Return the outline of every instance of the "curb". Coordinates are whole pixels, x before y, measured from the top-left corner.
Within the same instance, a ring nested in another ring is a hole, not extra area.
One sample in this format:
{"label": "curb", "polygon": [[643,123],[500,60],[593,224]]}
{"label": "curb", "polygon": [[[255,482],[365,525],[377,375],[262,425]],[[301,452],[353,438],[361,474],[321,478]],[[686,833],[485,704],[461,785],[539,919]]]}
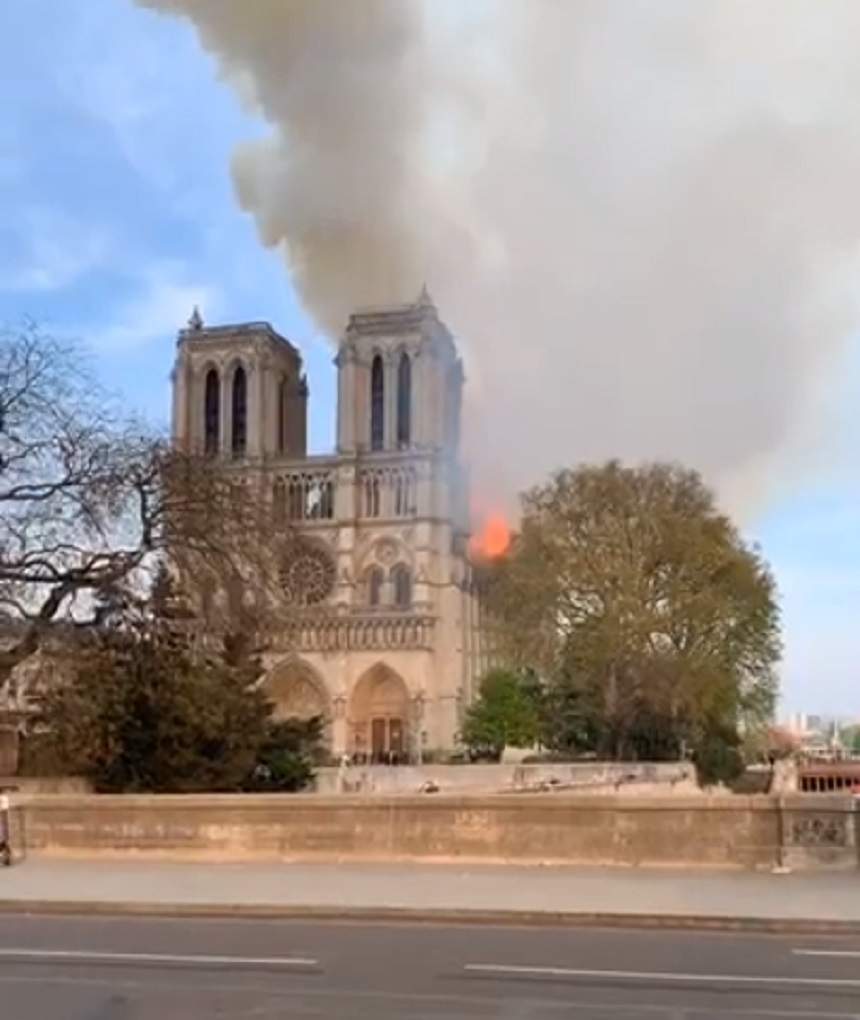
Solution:
{"label": "curb", "polygon": [[829,919],[744,917],[697,915],[449,909],[424,909],[404,907],[357,907],[349,908],[258,904],[152,903],[138,901],[0,900],[0,915],[74,916],[209,919],[243,919],[356,923],[397,923],[415,925],[464,925],[508,927],[579,927],[703,931],[785,935],[860,935],[860,919],[853,921]]}

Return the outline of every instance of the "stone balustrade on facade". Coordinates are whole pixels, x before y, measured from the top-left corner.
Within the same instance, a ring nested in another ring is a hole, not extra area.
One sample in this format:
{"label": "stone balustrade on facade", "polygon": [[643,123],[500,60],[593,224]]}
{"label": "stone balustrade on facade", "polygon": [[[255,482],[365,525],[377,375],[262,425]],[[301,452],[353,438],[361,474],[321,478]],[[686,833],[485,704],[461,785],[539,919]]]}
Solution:
{"label": "stone balustrade on facade", "polygon": [[281,638],[285,650],[302,653],[336,651],[379,650],[406,650],[427,649],[432,647],[435,621],[433,616],[406,612],[365,609],[342,615],[322,615],[299,618],[284,627]]}

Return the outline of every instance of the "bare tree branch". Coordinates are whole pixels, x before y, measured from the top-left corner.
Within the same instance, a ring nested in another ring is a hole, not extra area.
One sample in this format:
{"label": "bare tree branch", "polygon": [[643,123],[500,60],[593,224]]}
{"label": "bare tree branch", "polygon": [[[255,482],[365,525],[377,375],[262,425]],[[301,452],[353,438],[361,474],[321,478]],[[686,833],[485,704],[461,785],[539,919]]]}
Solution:
{"label": "bare tree branch", "polygon": [[[217,463],[180,454],[142,425],[125,419],[95,382],[78,350],[30,327],[0,332],[0,613],[15,624],[0,650],[0,691],[14,667],[38,649],[45,634],[61,619],[92,627],[100,620],[100,602],[140,583],[142,573],[169,559],[192,588],[202,580],[221,598],[219,626],[228,626],[228,617],[243,611],[255,628],[262,627],[277,590],[278,545],[289,541],[285,534],[274,536],[267,502],[257,489]],[[222,594],[232,587],[242,594],[232,602]]]}

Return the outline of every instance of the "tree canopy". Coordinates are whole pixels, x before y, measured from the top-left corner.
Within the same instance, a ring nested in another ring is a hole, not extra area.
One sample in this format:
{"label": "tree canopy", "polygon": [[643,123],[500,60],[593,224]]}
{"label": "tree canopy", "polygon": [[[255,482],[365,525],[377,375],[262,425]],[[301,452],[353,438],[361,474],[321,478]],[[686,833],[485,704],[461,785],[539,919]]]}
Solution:
{"label": "tree canopy", "polygon": [[776,667],[781,651],[778,608],[774,581],[758,550],[745,543],[696,473],[674,465],[656,464],[631,469],[614,462],[563,471],[523,496],[523,521],[509,556],[496,567],[489,578],[488,600],[497,622],[496,636],[500,649],[515,665],[532,667],[569,707],[580,734],[590,734],[599,752],[617,757],[671,757],[704,744],[706,735],[730,734],[771,717],[776,694]]}
{"label": "tree canopy", "polygon": [[175,621],[153,612],[150,603],[134,608],[126,607],[89,633],[73,663],[70,676],[46,689],[36,731],[43,734],[55,759],[64,770],[89,777],[99,791],[183,791],[236,789],[251,774],[266,733],[271,707],[262,691],[255,685],[260,665],[228,644],[209,654],[194,648]]}
{"label": "tree canopy", "polygon": [[481,680],[479,697],[468,710],[462,732],[462,741],[475,752],[498,760],[506,746],[530,747],[538,738],[540,730],[539,701],[525,676],[513,670],[495,669],[489,671]]}
{"label": "tree canopy", "polygon": [[98,791],[133,792],[232,791],[236,790],[293,791],[304,788],[313,779],[314,767],[322,755],[323,720],[271,720],[272,706],[261,683],[263,669],[253,644],[242,632],[225,631],[218,641],[200,634],[189,614],[187,601],[166,568],[161,568],[146,597],[113,602],[97,623],[80,632],[76,654],[68,659],[65,674],[41,691],[39,712],[30,722],[24,744],[25,769],[34,774],[70,773],[88,777]]}

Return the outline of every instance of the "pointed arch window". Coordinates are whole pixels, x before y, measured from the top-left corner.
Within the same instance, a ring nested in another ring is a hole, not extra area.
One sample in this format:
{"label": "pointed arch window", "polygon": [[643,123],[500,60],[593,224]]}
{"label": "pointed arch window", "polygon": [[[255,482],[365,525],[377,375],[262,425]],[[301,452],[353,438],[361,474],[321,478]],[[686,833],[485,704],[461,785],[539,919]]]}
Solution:
{"label": "pointed arch window", "polygon": [[206,374],[204,401],[204,421],[205,453],[212,456],[218,452],[220,437],[220,386],[218,372],[213,368]]}
{"label": "pointed arch window", "polygon": [[404,351],[401,355],[398,367],[397,425],[397,445],[403,447],[409,445],[411,441],[411,361],[409,355]]}
{"label": "pointed arch window", "polygon": [[412,582],[410,568],[404,564],[397,564],[392,570],[391,575],[393,583],[394,595],[394,603],[399,608],[410,608],[412,600]]}
{"label": "pointed arch window", "polygon": [[245,453],[247,444],[247,380],[244,368],[240,365],[235,369],[232,386],[232,441],[231,448],[234,456],[241,456]]}
{"label": "pointed arch window", "polygon": [[382,569],[378,567],[372,567],[368,574],[368,604],[375,607],[380,605],[382,601],[382,592],[384,577]]}
{"label": "pointed arch window", "polygon": [[371,370],[371,449],[375,451],[383,449],[384,443],[384,368],[383,361],[380,355],[376,355],[373,360]]}
{"label": "pointed arch window", "polygon": [[286,446],[286,424],[287,402],[287,384],[286,377],[282,376],[279,382],[277,407],[278,419],[277,448],[279,453],[284,453]]}

